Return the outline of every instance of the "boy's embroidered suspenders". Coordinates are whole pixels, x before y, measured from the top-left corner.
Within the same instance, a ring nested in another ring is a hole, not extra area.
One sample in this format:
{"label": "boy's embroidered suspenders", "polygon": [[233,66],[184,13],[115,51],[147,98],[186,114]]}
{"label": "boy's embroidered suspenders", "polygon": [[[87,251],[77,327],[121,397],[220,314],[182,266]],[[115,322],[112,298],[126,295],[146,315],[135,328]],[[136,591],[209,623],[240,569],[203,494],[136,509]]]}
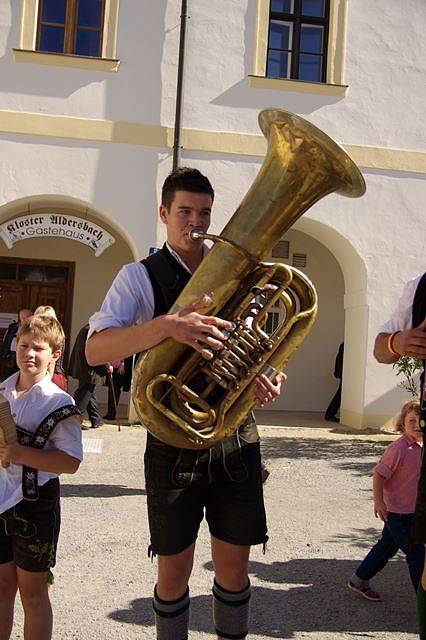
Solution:
{"label": "boy's embroidered suspenders", "polygon": [[[75,406],[70,404],[57,409],[44,418],[34,433],[30,433],[20,427],[17,426],[17,432],[19,444],[39,449],[43,448],[57,424],[63,420],[73,415],[80,415],[79,411]],[[24,465],[22,475],[23,499],[33,501],[38,499],[38,470]]]}

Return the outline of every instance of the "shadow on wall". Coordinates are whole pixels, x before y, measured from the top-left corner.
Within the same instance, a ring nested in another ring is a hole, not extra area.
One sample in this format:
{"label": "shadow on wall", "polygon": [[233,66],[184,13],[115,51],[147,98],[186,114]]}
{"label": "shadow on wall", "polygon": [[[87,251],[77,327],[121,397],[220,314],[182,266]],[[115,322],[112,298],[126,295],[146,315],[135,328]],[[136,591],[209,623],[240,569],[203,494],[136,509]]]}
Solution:
{"label": "shadow on wall", "polygon": [[[366,426],[377,427],[383,427],[386,423],[387,428],[393,428],[393,420],[392,416],[396,416],[404,402],[410,400],[411,396],[405,391],[397,386],[401,380],[402,382],[402,377],[395,377],[396,382],[395,386],[383,394],[377,397],[371,402],[366,405],[365,410],[366,415],[378,416],[377,424],[366,425]],[[384,408],[386,408],[386,413],[384,413]],[[380,421],[380,415],[382,418]]]}
{"label": "shadow on wall", "polygon": [[[21,22],[21,3],[9,1],[8,7],[1,10],[8,27],[7,41],[4,50],[0,52],[0,65],[3,93],[29,96],[22,104],[23,110],[31,111],[31,96],[43,96],[50,99],[60,98],[73,100],[83,86],[93,92],[98,99],[99,109],[90,115],[120,122],[143,122],[149,124],[160,124],[162,84],[157,79],[161,77],[161,66],[165,38],[164,17],[168,0],[158,0],[148,21],[143,11],[135,12],[131,3],[121,3],[117,52],[121,64],[118,73],[107,73],[33,64],[15,63],[12,56],[12,48],[19,47],[19,33]],[[110,211],[146,247],[155,244],[156,230],[158,150],[138,145],[104,144],[96,142],[74,142],[70,140],[62,143],[50,140],[49,144],[73,148],[100,149],[97,176],[91,198],[93,205],[104,211]],[[146,64],[139,64],[148,45],[151,54]],[[155,220],[152,225],[146,225],[146,216],[152,213]],[[80,193],[81,189],[77,188],[67,193]]]}
{"label": "shadow on wall", "polygon": [[[106,100],[106,110],[105,117],[120,121],[143,122],[157,124],[160,112],[161,84],[158,80],[161,76],[160,66],[165,36],[164,17],[168,0],[155,0],[155,10],[151,9],[148,21],[144,11],[135,11],[133,2],[124,2],[120,3],[120,14],[118,26],[117,55],[121,62],[118,73],[111,73],[34,64],[14,63],[12,48],[19,48],[20,36],[22,3],[15,0],[8,0],[8,13],[3,6],[2,13],[10,22],[7,40],[4,48],[0,53],[0,66],[2,82],[2,92],[16,95],[20,94],[61,98],[72,96],[81,88],[90,85],[101,84],[105,86]],[[139,64],[148,45],[151,54],[145,65]]]}
{"label": "shadow on wall", "polygon": [[247,2],[244,31],[245,36],[244,49],[244,78],[216,97],[212,102],[214,104],[242,109],[253,109],[260,110],[272,106],[303,115],[308,115],[328,105],[335,104],[344,99],[340,97],[311,94],[306,93],[302,94],[291,93],[283,90],[261,89],[251,88],[248,84],[247,76],[254,74],[253,66],[257,15],[257,2]]}
{"label": "shadow on wall", "polygon": [[[162,76],[163,49],[167,34],[164,27],[167,0],[157,0],[148,21],[142,11],[135,12],[132,3],[121,3],[120,8],[120,21],[117,47],[118,57],[123,60],[114,82],[106,84],[105,107],[105,118],[109,120],[159,125],[161,121],[162,105],[162,84],[159,80]],[[138,145],[110,144],[101,147],[94,189],[94,201],[114,213],[133,235],[142,257],[148,253],[148,248],[157,244],[158,195],[157,197],[159,165],[170,153],[166,150],[162,154],[156,149]],[[150,51],[149,59],[143,66],[139,63],[148,47]]]}
{"label": "shadow on wall", "polygon": [[292,113],[296,113],[303,116],[309,115],[328,105],[335,104],[344,98],[337,97],[303,93],[303,94],[292,93],[282,90],[265,89],[253,88],[248,85],[248,80],[245,78],[240,81],[216,97],[212,102],[213,104],[241,109],[254,109],[258,111],[272,106],[276,108],[281,108]]}
{"label": "shadow on wall", "polygon": [[156,230],[158,214],[157,183],[158,166],[161,160],[157,150],[137,145],[110,144],[102,148],[99,157],[94,185],[94,201],[98,207],[107,207],[131,235],[139,251],[140,257],[144,257],[149,247],[156,245]]}
{"label": "shadow on wall", "polygon": [[[107,74],[93,70],[85,72],[78,69],[65,69],[60,67],[34,64],[16,63],[13,58],[12,49],[20,47],[20,37],[22,2],[10,0],[9,5],[10,26],[4,50],[0,51],[0,73],[2,80],[2,93],[30,96],[43,96],[51,98],[66,98],[71,96],[83,87],[93,83],[111,82],[113,74]],[[6,10],[4,6],[1,10],[4,14]],[[22,108],[25,110],[35,110]]]}

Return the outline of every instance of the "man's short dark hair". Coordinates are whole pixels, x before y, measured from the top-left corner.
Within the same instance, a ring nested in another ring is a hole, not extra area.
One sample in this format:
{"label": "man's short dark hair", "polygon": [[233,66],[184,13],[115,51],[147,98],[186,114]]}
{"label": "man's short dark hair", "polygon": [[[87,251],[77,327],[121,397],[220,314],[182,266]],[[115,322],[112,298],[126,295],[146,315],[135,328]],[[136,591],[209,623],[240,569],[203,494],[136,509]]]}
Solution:
{"label": "man's short dark hair", "polygon": [[210,195],[214,200],[214,191],[208,178],[202,174],[199,170],[187,167],[179,167],[170,173],[166,179],[163,185],[161,197],[161,204],[169,210],[174,198],[176,191],[186,191],[196,193],[204,193]]}

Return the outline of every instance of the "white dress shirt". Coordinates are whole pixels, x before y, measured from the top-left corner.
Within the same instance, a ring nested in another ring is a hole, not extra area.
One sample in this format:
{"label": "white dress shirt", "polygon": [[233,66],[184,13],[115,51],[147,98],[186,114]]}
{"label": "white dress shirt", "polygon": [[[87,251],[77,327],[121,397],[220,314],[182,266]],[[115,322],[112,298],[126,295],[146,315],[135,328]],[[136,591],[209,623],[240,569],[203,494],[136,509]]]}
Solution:
{"label": "white dress shirt", "polygon": [[396,308],[389,319],[378,330],[379,333],[393,333],[397,331],[404,331],[412,328],[412,309],[416,290],[423,273],[421,275],[410,280],[404,287],[403,291]]}
{"label": "white dress shirt", "polygon": [[[153,318],[155,305],[153,288],[146,268],[141,262],[124,265],[118,273],[105,297],[100,310],[92,315],[89,321],[89,328],[88,337],[107,328],[118,327],[128,327],[146,322]],[[166,243],[167,248],[176,260],[192,275],[191,271],[178,254]],[[204,254],[208,251],[208,247],[203,246]]]}
{"label": "white dress shirt", "polygon": [[[57,409],[70,404],[75,404],[73,398],[63,391],[52,382],[49,373],[39,382],[17,397],[16,385],[19,375],[19,371],[5,380],[0,386],[0,392],[9,402],[12,415],[16,425],[30,432],[34,433],[39,425],[45,417]],[[43,449],[44,451],[53,449],[62,451],[79,460],[83,459],[81,427],[81,421],[79,416],[72,416],[59,422],[52,432]],[[22,465],[11,463],[7,470],[0,466],[0,514],[22,501]],[[42,471],[38,471],[38,485],[41,486],[51,479],[59,476],[55,473]]]}

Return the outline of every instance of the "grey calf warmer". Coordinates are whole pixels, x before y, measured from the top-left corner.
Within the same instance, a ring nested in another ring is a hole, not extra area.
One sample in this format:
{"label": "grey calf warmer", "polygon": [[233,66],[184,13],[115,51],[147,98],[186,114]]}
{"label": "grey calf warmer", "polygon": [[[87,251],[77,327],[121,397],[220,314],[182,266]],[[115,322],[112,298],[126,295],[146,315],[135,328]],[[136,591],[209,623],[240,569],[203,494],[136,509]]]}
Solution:
{"label": "grey calf warmer", "polygon": [[176,600],[170,601],[163,600],[157,596],[157,589],[155,586],[153,600],[153,608],[155,613],[155,617],[157,636],[157,640],[188,640],[189,614],[190,599],[189,596],[189,587],[181,597]]}
{"label": "grey calf warmer", "polygon": [[243,590],[236,592],[227,590],[220,586],[215,579],[213,589],[213,615],[216,632],[219,637],[234,640],[238,640],[246,637],[248,632],[250,605],[250,582]]}

